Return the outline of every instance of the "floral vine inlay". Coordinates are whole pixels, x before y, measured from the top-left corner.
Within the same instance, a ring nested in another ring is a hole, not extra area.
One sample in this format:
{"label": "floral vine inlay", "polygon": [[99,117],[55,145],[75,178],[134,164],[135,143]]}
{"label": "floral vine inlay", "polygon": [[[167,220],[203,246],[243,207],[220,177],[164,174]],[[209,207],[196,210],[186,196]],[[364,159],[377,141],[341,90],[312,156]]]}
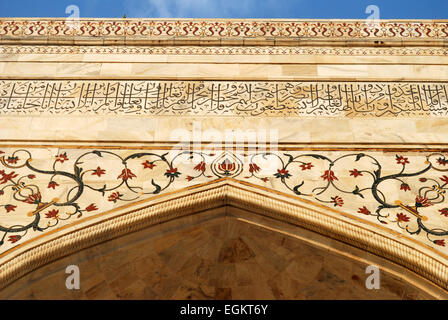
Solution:
{"label": "floral vine inlay", "polygon": [[374,151],[357,152],[343,151],[234,151],[133,150],[121,150],[45,149],[41,148],[13,149],[3,148],[0,153],[0,249],[4,252],[23,242],[58,226],[121,206],[125,203],[147,198],[168,191],[174,191],[193,185],[228,177],[245,181],[322,204],[400,232],[444,252],[448,238],[448,205],[445,192],[448,188],[448,160],[444,153],[394,153]]}

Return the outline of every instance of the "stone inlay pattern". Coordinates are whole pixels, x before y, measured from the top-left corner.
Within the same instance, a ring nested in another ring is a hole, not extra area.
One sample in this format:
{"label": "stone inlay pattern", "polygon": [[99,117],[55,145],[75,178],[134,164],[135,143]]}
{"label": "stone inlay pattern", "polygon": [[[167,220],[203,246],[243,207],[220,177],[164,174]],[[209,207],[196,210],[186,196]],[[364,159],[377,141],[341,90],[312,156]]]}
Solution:
{"label": "stone inlay pattern", "polygon": [[448,253],[446,247],[448,239],[448,202],[445,197],[448,186],[448,159],[445,153],[394,153],[374,151],[359,152],[343,151],[263,151],[259,150],[231,151],[133,150],[115,150],[27,148],[23,149],[2,148],[0,162],[0,252],[4,253],[27,240],[59,227],[121,206],[128,203],[227,177],[247,182],[271,190],[312,201],[347,213],[356,220],[369,221],[414,239],[443,253]]}
{"label": "stone inlay pattern", "polygon": [[82,19],[78,22],[68,21],[64,19],[27,19],[21,20],[4,18],[0,20],[0,37],[59,37],[78,36],[119,38],[126,37],[160,39],[179,37],[193,38],[198,37],[205,37],[221,39],[232,38],[260,38],[273,37],[277,39],[311,38],[318,39],[338,38],[343,39],[420,39],[443,40],[448,37],[448,22],[422,21],[392,21],[382,20],[375,23],[369,23],[364,20],[354,21],[327,21],[312,20],[304,21],[222,20],[203,20],[199,19],[191,20],[109,19],[94,20],[90,19]]}
{"label": "stone inlay pattern", "polygon": [[197,46],[96,46],[57,46],[9,45],[2,45],[0,48],[0,54],[104,54],[149,55],[314,55],[337,56],[448,56],[448,49],[441,47],[307,47],[285,46],[271,46],[267,47],[257,46],[231,46],[227,47],[223,46],[209,46],[205,47]]}
{"label": "stone inlay pattern", "polygon": [[234,116],[269,116],[382,117],[394,117],[447,116],[448,104],[448,87],[447,83],[377,82],[318,82],[304,81],[298,82],[260,81],[119,81],[62,80],[56,81],[33,80],[0,80],[0,114],[87,114],[96,115],[119,114],[169,115]]}

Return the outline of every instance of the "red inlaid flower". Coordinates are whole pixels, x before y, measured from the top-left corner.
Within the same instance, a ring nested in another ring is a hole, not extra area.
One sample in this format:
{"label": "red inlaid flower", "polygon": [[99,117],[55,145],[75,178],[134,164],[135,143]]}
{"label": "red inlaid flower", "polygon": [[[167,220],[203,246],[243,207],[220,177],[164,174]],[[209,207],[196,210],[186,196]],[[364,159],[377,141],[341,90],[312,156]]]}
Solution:
{"label": "red inlaid flower", "polygon": [[443,239],[441,240],[434,240],[434,243],[437,245],[441,246],[445,246],[445,240]]}
{"label": "red inlaid flower", "polygon": [[254,173],[254,172],[256,173],[262,169],[258,166],[258,165],[254,163],[250,163],[249,166],[249,171],[250,173]]}
{"label": "red inlaid flower", "polygon": [[325,180],[331,181],[335,180],[339,180],[338,179],[334,174],[334,172],[330,170],[326,170],[324,174],[321,177]]}
{"label": "red inlaid flower", "polygon": [[10,164],[17,164],[18,160],[20,160],[19,157],[15,156],[16,157],[9,157],[5,160]]}
{"label": "red inlaid flower", "polygon": [[397,213],[397,221],[399,222],[404,221],[402,222],[407,222],[411,219],[409,217],[402,213]]}
{"label": "red inlaid flower", "polygon": [[306,164],[301,164],[300,166],[302,169],[302,171],[307,170],[311,170],[312,166],[313,167],[312,163],[304,163]]}
{"label": "red inlaid flower", "polygon": [[437,162],[441,165],[446,166],[444,165],[448,164],[448,160],[441,157],[440,156],[437,160]]}
{"label": "red inlaid flower", "polygon": [[132,170],[125,168],[127,169],[123,169],[121,174],[116,178],[119,179],[123,179],[121,180],[125,181],[129,179],[133,179],[132,178],[137,176],[130,171]]}
{"label": "red inlaid flower", "polygon": [[416,207],[428,207],[434,205],[426,198],[421,196],[417,196],[415,202],[416,200]]}
{"label": "red inlaid flower", "polygon": [[404,183],[402,185],[401,183],[400,190],[406,191],[405,192],[412,189],[410,187],[408,184]]}
{"label": "red inlaid flower", "polygon": [[100,168],[99,165],[95,171],[94,169],[94,173],[93,171],[92,175],[98,175],[96,176],[101,177],[101,175],[105,174],[105,170]]}
{"label": "red inlaid flower", "polygon": [[27,176],[29,179],[33,179],[37,177],[33,174],[31,174]]}
{"label": "red inlaid flower", "polygon": [[17,235],[12,235],[14,236],[9,236],[8,241],[11,241],[9,242],[14,243],[20,240],[21,238],[21,236]]}
{"label": "red inlaid flower", "polygon": [[14,171],[8,174],[3,170],[0,170],[1,179],[0,184],[2,184],[7,183],[7,182],[12,180],[12,179],[17,177],[18,175],[17,173],[16,175]]}
{"label": "red inlaid flower", "polygon": [[404,165],[409,163],[408,158],[404,158],[406,157],[396,155],[396,158],[397,164],[401,164]]}
{"label": "red inlaid flower", "polygon": [[445,174],[444,176],[440,178],[443,182],[448,183],[448,178]]}
{"label": "red inlaid flower", "polygon": [[267,182],[268,180],[268,178],[266,177],[260,179],[264,182]]}
{"label": "red inlaid flower", "polygon": [[64,163],[64,161],[68,161],[69,160],[66,153],[61,153],[63,154],[58,154],[60,155],[56,156],[56,162],[59,162]]}
{"label": "red inlaid flower", "polygon": [[87,207],[86,208],[85,210],[88,212],[89,212],[93,211],[98,210],[98,209],[95,204],[91,203],[93,204],[91,204]]}
{"label": "red inlaid flower", "polygon": [[337,196],[330,198],[333,200],[335,208],[336,206],[340,206],[342,207],[344,203],[343,199],[341,197]]}
{"label": "red inlaid flower", "polygon": [[46,218],[52,218],[56,219],[58,218],[59,210],[53,209],[47,212],[49,213],[46,213]]}
{"label": "red inlaid flower", "polygon": [[50,181],[48,185],[48,188],[52,188],[54,190],[56,189],[54,188],[60,185],[54,181]]}
{"label": "red inlaid flower", "polygon": [[197,165],[194,167],[194,170],[200,171],[204,172],[206,169],[206,163],[202,161],[203,162],[201,162]]}
{"label": "red inlaid flower", "polygon": [[350,176],[356,177],[355,178],[359,176],[363,176],[362,172],[358,171],[357,169],[354,169],[349,171],[350,172]]}
{"label": "red inlaid flower", "polygon": [[228,173],[235,170],[236,166],[236,164],[227,159],[226,158],[223,162],[218,165],[218,168],[226,173]]}
{"label": "red inlaid flower", "polygon": [[115,193],[110,194],[108,198],[108,201],[113,201],[114,203],[118,202],[116,201],[119,200],[122,195],[118,192],[113,192]]}
{"label": "red inlaid flower", "polygon": [[439,209],[439,212],[446,217],[448,217],[448,208],[441,208],[443,209]]}
{"label": "red inlaid flower", "polygon": [[358,209],[358,213],[361,213],[366,215],[370,215],[372,213],[365,207],[367,206],[363,206],[363,207]]}
{"label": "red inlaid flower", "polygon": [[41,200],[41,194],[39,193],[35,194],[32,194],[27,197],[24,201],[25,203],[34,204],[39,204]]}
{"label": "red inlaid flower", "polygon": [[147,168],[149,169],[153,169],[156,165],[152,162],[151,162],[148,160],[146,160],[146,161],[142,163],[142,164],[145,170]]}
{"label": "red inlaid flower", "polygon": [[288,178],[292,175],[288,173],[290,172],[289,171],[283,168],[281,169],[277,169],[277,173],[274,174],[275,177],[280,178]]}
{"label": "red inlaid flower", "polygon": [[9,204],[8,204],[4,206],[6,207],[5,208],[8,214],[10,211],[16,211],[14,210],[18,207],[17,206]]}
{"label": "red inlaid flower", "polygon": [[176,178],[182,173],[178,172],[178,169],[176,168],[169,168],[171,169],[167,169],[166,173],[165,171],[165,176],[170,177],[176,177]]}

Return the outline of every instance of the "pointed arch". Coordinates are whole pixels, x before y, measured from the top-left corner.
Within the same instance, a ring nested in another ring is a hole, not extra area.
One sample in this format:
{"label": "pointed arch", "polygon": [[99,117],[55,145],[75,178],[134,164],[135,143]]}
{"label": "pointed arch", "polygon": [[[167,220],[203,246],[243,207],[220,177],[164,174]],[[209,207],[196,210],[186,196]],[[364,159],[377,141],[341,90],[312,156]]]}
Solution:
{"label": "pointed arch", "polygon": [[141,201],[97,215],[80,223],[68,225],[43,235],[39,238],[21,245],[4,257],[0,269],[0,286],[4,288],[24,275],[46,264],[94,245],[158,224],[187,217],[194,217],[197,213],[220,207],[228,207],[246,210],[255,216],[261,216],[290,225],[307,229],[329,238],[334,239],[374,255],[388,260],[431,282],[443,292],[448,289],[448,272],[447,259],[438,252],[412,239],[377,225],[358,219],[339,211],[305,200],[248,183],[228,178],[201,185],[187,188],[147,200]]}

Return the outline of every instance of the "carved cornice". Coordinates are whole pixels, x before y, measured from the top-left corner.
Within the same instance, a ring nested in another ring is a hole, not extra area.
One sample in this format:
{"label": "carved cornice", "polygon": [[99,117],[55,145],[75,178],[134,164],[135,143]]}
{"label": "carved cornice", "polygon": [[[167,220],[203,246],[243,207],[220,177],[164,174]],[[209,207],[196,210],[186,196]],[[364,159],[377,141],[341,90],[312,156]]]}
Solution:
{"label": "carved cornice", "polygon": [[48,19],[20,19],[2,18],[0,22],[0,41],[6,44],[9,40],[16,41],[20,40],[49,45],[53,39],[61,43],[67,43],[79,41],[90,42],[101,40],[101,44],[110,44],[139,42],[149,44],[174,42],[180,45],[184,40],[186,45],[192,40],[206,41],[203,45],[232,43],[238,45],[246,45],[251,43],[257,45],[267,44],[276,45],[296,45],[301,41],[354,41],[366,41],[375,45],[385,41],[401,45],[402,41],[412,42],[431,41],[438,44],[445,43],[448,36],[448,21],[444,20],[433,21],[427,20],[414,21],[396,20],[380,20],[375,23],[364,20],[258,20],[182,19],[167,19],[163,20],[155,19],[81,19],[77,22],[54,18]]}

